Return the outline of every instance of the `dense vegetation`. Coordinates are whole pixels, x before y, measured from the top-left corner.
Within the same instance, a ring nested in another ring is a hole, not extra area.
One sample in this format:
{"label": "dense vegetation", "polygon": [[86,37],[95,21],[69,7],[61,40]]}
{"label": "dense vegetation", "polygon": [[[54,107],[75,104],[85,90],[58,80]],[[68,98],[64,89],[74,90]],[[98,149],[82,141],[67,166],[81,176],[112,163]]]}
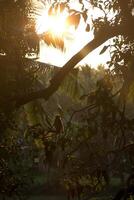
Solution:
{"label": "dense vegetation", "polygon": [[[64,49],[64,38],[53,38],[48,34],[37,35],[35,28],[35,15],[39,12],[36,4],[34,5],[31,0],[1,0],[0,3],[0,199],[25,199],[36,182],[35,174],[40,171],[44,177],[44,187],[51,186],[59,188],[67,193],[68,199],[74,198],[90,199],[94,197],[101,199],[110,199],[114,198],[116,191],[125,186],[114,199],[125,199],[132,198],[134,191],[133,178],[134,156],[133,152],[134,148],[133,137],[134,126],[133,97],[133,90],[134,72],[133,68],[134,58],[134,34],[133,30],[134,20],[134,0],[128,0],[124,1],[118,0],[93,0],[86,2],[80,0],[81,10],[77,10],[71,9],[70,1],[59,2],[55,1],[50,4],[49,14],[56,11],[56,9],[67,10],[70,24],[77,28],[82,18],[85,22],[87,32],[94,31],[94,39],[91,41],[67,62],[61,69],[43,64],[36,61],[39,51],[39,42],[42,38],[47,45],[52,45],[56,48]],[[108,49],[111,54],[111,60],[107,62],[107,69],[100,65],[96,71],[88,66],[74,68],[76,64],[84,58],[89,53],[111,38],[111,43],[103,47],[100,53],[101,55]],[[89,20],[90,10],[89,5],[91,5],[95,11],[99,10],[104,14],[96,19]],[[113,183],[116,179],[116,190]],[[41,1],[44,5],[46,1]]]}

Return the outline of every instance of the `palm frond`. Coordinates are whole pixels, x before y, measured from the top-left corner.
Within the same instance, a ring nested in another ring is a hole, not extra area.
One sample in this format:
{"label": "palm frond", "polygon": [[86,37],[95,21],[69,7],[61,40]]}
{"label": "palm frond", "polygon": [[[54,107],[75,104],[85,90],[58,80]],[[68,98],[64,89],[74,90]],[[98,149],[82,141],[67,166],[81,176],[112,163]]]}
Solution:
{"label": "palm frond", "polygon": [[79,68],[76,68],[72,70],[68,76],[64,81],[60,87],[61,92],[64,93],[69,94],[67,95],[73,98],[78,100],[81,95],[82,89],[82,88],[79,77],[79,72],[80,74]]}

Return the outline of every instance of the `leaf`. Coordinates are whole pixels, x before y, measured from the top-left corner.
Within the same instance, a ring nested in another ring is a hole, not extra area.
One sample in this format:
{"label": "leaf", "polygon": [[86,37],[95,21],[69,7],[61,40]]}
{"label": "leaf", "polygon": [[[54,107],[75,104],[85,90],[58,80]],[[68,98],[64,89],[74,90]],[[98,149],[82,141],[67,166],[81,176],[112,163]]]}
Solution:
{"label": "leaf", "polygon": [[47,45],[50,45],[50,40],[51,42],[50,35],[47,33],[45,33],[45,34],[42,38]]}
{"label": "leaf", "polygon": [[56,39],[55,37],[55,47],[58,48],[63,51],[65,50],[65,47],[63,39],[57,37]]}
{"label": "leaf", "polygon": [[59,4],[57,3],[54,8],[55,9],[55,13],[57,13],[59,8]]}
{"label": "leaf", "polygon": [[90,25],[88,23],[86,27],[86,32],[89,32],[90,30]]}
{"label": "leaf", "polygon": [[76,14],[78,12],[74,9],[69,9],[69,13],[72,14],[70,13]]}
{"label": "leaf", "polygon": [[100,52],[99,54],[101,55],[102,54],[106,51],[109,46],[108,44],[108,46],[104,46]]}
{"label": "leaf", "polygon": [[64,41],[61,37],[58,37],[54,35],[50,32],[49,31],[45,33],[42,38],[45,43],[49,46],[52,45],[54,47],[59,49],[63,51],[65,50],[65,46]]}
{"label": "leaf", "polygon": [[99,7],[102,11],[102,6],[103,5],[99,4]]}
{"label": "leaf", "polygon": [[85,10],[82,14],[82,15],[85,23],[87,21],[88,15],[87,14],[87,10]]}
{"label": "leaf", "polygon": [[52,15],[53,11],[53,7],[51,6],[48,11],[48,15]]}
{"label": "leaf", "polygon": [[80,20],[80,14],[73,14],[67,17],[67,22],[70,26],[72,26],[70,25],[75,26],[75,28],[77,28],[79,24]]}
{"label": "leaf", "polygon": [[65,9],[65,3],[60,3],[60,12],[63,12]]}
{"label": "leaf", "polygon": [[77,14],[74,19],[75,23],[75,28],[77,28],[80,22],[80,14]]}

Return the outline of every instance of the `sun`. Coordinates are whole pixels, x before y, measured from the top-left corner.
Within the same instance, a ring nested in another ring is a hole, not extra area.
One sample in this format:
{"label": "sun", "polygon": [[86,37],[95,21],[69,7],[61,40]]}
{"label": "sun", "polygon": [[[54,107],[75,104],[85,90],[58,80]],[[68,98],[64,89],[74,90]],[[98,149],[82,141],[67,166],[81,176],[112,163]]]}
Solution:
{"label": "sun", "polygon": [[[41,49],[40,54],[40,61],[50,63],[54,65],[61,66],[74,54],[83,46],[86,44],[87,40],[87,34],[85,34],[84,26],[85,26],[84,22],[79,24],[78,28],[77,29],[69,23],[68,18],[69,14],[66,10],[62,12],[57,12],[53,14],[49,15],[48,12],[49,8],[46,8],[41,11],[39,16],[37,16],[36,23],[36,30],[37,34],[46,36],[47,39],[47,33],[49,33],[52,35],[52,39],[55,38],[60,38],[64,40],[65,48],[67,50],[63,51],[63,52],[56,48],[52,45],[48,45],[44,43],[44,38],[41,42],[40,45]],[[88,40],[90,39],[90,35],[88,33]]]}
{"label": "sun", "polygon": [[66,23],[67,13],[65,12],[60,13],[58,12],[54,14],[50,15],[49,16],[47,9],[45,12],[44,10],[38,18],[37,17],[36,26],[36,31],[38,34],[42,34],[46,32],[49,32],[55,36],[62,36],[66,31],[67,33],[67,21]]}
{"label": "sun", "polygon": [[[93,32],[86,32],[85,29],[85,24],[83,20],[81,20],[77,29],[75,29],[73,25],[72,27],[69,23],[67,19],[68,19],[69,14],[67,10],[65,10],[61,12],[60,11],[49,14],[49,10],[50,6],[41,9],[40,11],[40,15],[37,16],[36,21],[36,30],[37,34],[41,35],[41,39],[43,34],[47,39],[47,33],[51,33],[49,34],[52,35],[52,39],[60,38],[64,40],[65,47],[65,51],[62,51],[54,46],[55,45],[48,45],[48,44],[44,42],[44,38],[40,43],[40,50],[39,61],[48,63],[53,65],[62,66],[86,44],[93,39]],[[104,54],[96,59],[96,56],[100,54],[99,53],[101,49],[98,49],[92,53],[79,63],[81,65],[87,63],[92,65],[92,67],[96,67],[98,64],[103,63],[109,58],[109,54]]]}

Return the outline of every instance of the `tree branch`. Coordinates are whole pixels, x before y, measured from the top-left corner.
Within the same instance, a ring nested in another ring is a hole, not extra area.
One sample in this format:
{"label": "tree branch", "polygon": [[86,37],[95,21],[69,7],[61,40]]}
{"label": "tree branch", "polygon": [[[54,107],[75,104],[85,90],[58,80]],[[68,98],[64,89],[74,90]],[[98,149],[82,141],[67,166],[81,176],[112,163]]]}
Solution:
{"label": "tree branch", "polygon": [[59,87],[69,73],[75,66],[77,64],[86,56],[91,52],[104,43],[108,40],[115,36],[122,34],[124,34],[124,29],[121,28],[123,27],[109,27],[107,26],[105,27],[97,33],[96,37],[86,45],[77,53],[68,61],[52,79],[50,82],[50,85],[46,88],[39,91],[33,92],[30,94],[20,97],[18,97],[14,98],[17,107],[25,104],[31,101],[39,98],[43,98],[46,100],[48,100],[50,96],[54,95],[53,94]]}

